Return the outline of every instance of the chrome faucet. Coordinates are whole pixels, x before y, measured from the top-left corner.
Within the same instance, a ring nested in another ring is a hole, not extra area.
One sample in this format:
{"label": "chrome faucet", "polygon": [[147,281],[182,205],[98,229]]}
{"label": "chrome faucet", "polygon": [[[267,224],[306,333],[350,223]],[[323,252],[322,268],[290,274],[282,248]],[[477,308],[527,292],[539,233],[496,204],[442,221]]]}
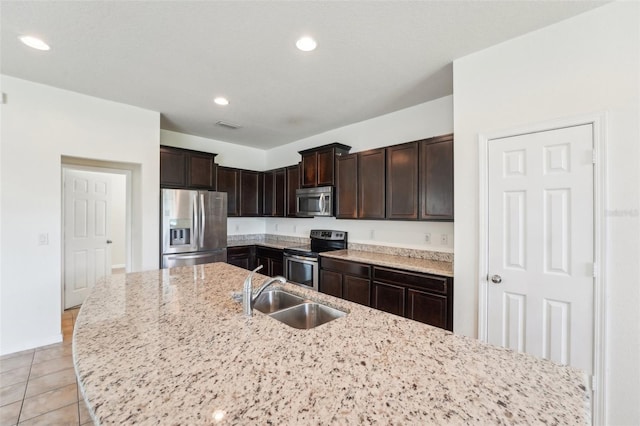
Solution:
{"label": "chrome faucet", "polygon": [[282,284],[286,283],[286,278],[279,276],[267,279],[256,291],[252,291],[252,280],[253,274],[262,268],[264,266],[260,265],[252,271],[250,273],[245,280],[243,286],[243,297],[242,301],[244,314],[248,316],[252,316],[254,303],[257,298],[266,288],[275,283],[278,282]]}

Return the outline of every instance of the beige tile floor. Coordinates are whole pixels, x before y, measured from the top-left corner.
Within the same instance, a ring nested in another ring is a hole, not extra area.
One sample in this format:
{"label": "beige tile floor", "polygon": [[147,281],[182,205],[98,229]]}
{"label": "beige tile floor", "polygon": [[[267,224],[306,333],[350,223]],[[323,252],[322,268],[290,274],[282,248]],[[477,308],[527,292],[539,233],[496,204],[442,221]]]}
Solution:
{"label": "beige tile floor", "polygon": [[7,355],[0,358],[0,426],[11,425],[83,425],[93,423],[78,388],[73,366],[71,345],[73,329],[79,308],[64,311],[62,318],[63,342],[47,346]]}

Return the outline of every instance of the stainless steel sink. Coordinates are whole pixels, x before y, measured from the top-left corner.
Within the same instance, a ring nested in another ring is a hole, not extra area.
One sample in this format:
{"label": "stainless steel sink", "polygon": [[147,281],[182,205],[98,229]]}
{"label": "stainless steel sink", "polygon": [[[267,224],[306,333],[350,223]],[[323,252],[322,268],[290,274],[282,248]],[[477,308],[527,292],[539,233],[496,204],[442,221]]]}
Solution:
{"label": "stainless steel sink", "polygon": [[301,304],[269,314],[271,317],[280,321],[294,328],[301,329],[310,329],[326,323],[338,318],[345,316],[345,312],[320,304],[309,302]]}
{"label": "stainless steel sink", "polygon": [[302,304],[305,300],[302,298],[280,290],[271,290],[262,293],[256,300],[253,306],[253,308],[263,313],[268,314],[298,305]]}

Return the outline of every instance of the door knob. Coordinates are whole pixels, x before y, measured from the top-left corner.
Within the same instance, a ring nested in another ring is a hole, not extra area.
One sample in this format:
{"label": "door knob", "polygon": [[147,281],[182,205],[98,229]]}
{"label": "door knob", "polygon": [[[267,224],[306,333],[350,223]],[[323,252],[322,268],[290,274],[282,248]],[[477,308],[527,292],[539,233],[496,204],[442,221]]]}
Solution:
{"label": "door knob", "polygon": [[502,282],[502,279],[500,275],[495,275],[491,276],[491,281],[494,283],[498,284]]}
{"label": "door knob", "polygon": [[107,240],[106,243],[108,244],[112,244],[112,240]]}

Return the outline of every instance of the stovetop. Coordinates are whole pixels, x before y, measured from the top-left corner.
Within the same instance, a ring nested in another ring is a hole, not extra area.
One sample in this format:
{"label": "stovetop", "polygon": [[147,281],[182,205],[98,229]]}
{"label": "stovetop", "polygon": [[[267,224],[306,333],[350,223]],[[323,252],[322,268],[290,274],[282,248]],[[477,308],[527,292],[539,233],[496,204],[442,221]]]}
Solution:
{"label": "stovetop", "polygon": [[329,251],[347,249],[347,232],[342,231],[324,230],[311,230],[310,235],[311,244],[298,247],[286,248],[284,251],[285,254],[289,254],[313,258],[317,258],[319,253]]}

